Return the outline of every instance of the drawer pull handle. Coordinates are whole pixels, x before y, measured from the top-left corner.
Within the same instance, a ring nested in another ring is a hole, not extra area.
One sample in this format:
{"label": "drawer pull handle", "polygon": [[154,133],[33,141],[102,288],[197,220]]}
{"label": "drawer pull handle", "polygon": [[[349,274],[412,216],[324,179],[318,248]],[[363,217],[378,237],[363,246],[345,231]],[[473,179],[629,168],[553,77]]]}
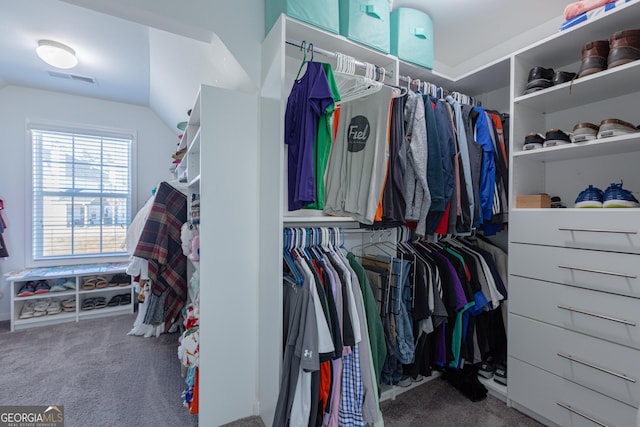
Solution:
{"label": "drawer pull handle", "polygon": [[636,279],[637,277],[636,275],[624,273],[613,272],[601,270],[590,269],[578,267],[559,265],[558,267],[560,268],[579,271],[595,273],[620,277],[628,278],[632,279]]}
{"label": "drawer pull handle", "polygon": [[581,360],[569,355],[562,353],[557,353],[558,356],[566,359],[583,365],[600,371],[616,377],[632,383],[636,383],[636,380],[627,376],[598,366],[585,361]]}
{"label": "drawer pull handle", "polygon": [[572,228],[561,227],[557,229],[560,231],[568,231],[575,232],[573,231],[582,232],[607,233],[624,234],[638,234],[638,232],[636,231],[617,230],[605,229],[592,229]]}
{"label": "drawer pull handle", "polygon": [[608,425],[601,422],[575,409],[570,405],[561,402],[557,402],[557,405],[590,421],[602,427],[609,427]]}
{"label": "drawer pull handle", "polygon": [[622,319],[612,317],[591,312],[586,311],[572,307],[561,305],[556,306],[560,309],[587,315],[590,316],[623,324],[636,327],[636,323]]}

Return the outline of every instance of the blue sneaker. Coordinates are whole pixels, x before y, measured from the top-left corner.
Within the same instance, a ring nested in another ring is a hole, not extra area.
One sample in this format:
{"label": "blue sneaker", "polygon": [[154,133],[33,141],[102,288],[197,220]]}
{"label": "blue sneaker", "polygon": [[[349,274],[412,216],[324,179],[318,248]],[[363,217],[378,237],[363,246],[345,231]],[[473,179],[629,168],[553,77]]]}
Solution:
{"label": "blue sneaker", "polygon": [[580,193],[575,202],[575,208],[603,208],[603,192],[596,187],[589,185],[586,189],[581,192]]}
{"label": "blue sneaker", "polygon": [[604,201],[603,206],[606,208],[635,208],[640,207],[640,204],[630,191],[622,188],[622,181],[619,184],[613,183],[605,190],[603,198]]}

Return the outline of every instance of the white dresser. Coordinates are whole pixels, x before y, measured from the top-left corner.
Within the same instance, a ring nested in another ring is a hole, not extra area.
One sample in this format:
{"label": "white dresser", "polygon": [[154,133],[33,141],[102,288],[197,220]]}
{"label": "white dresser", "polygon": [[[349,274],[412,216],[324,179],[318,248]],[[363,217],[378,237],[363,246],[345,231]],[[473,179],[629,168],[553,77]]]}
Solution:
{"label": "white dresser", "polygon": [[[640,133],[530,151],[522,150],[525,135],[531,132],[544,134],[549,129],[558,128],[570,133],[576,123],[585,122],[599,124],[603,119],[617,118],[637,124],[640,120],[637,100],[640,90],[640,60],[527,95],[523,95],[529,70],[536,65],[569,72],[579,70],[581,48],[586,42],[608,38],[615,31],[640,27],[640,2],[635,1],[606,13],[599,19],[559,34],[514,54],[511,71],[511,209],[509,222],[509,320],[508,399],[511,405],[549,425],[636,427],[636,416],[640,400],[640,209],[575,209],[573,200],[590,184],[605,190],[610,184],[622,180],[624,188],[634,192],[637,198],[640,191]],[[515,207],[516,195],[544,193],[561,197],[567,209],[519,209]]]}

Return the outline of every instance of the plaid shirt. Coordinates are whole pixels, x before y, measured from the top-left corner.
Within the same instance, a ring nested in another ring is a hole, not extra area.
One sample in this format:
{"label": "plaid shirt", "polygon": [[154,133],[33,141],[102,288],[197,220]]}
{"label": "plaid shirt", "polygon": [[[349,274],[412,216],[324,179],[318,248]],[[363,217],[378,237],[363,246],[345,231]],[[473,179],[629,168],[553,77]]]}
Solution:
{"label": "plaid shirt", "polygon": [[360,363],[359,344],[355,344],[352,348],[353,351],[343,357],[343,371],[341,397],[339,412],[339,425],[342,427],[364,427],[367,423],[364,421],[362,412],[363,396],[363,386]]}
{"label": "plaid shirt", "polygon": [[167,328],[179,315],[187,298],[187,286],[186,273],[187,261],[182,251],[181,244],[181,226],[187,219],[187,200],[186,196],[163,181],[157,190],[153,205],[133,255],[137,257],[147,259],[149,266],[149,278],[151,282],[151,291],[157,296],[162,295],[164,291],[168,289],[164,303],[165,317],[165,324]]}

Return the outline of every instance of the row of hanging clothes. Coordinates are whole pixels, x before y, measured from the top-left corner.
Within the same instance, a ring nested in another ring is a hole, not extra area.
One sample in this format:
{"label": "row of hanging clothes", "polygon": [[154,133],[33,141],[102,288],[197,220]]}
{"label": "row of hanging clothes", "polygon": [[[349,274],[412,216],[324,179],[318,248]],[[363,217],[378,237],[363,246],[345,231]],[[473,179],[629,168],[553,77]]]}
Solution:
{"label": "row of hanging clothes", "polygon": [[288,99],[285,117],[285,143],[288,148],[288,210],[292,211],[305,208],[322,210],[328,215],[349,216],[366,225],[410,225],[420,236],[440,234],[469,235],[478,228],[488,235],[498,233],[507,221],[508,163],[508,115],[473,105],[476,101],[457,92],[440,99],[444,92],[432,88],[426,93],[412,90],[411,84],[401,88],[382,83],[385,73],[372,65],[366,67],[365,77],[354,75],[353,58],[336,53],[336,70],[332,65],[303,61],[307,68],[303,76],[295,80]]}
{"label": "row of hanging clothes", "polygon": [[[507,297],[506,254],[499,248],[479,237],[451,237],[436,243],[417,238],[416,233],[402,226],[394,239],[354,245],[349,251],[344,245],[344,230],[322,229],[284,229],[284,340],[282,376],[274,426],[289,425],[357,426],[372,425],[382,421],[379,400],[382,384],[405,386],[431,375],[434,370],[459,371],[466,365],[477,364],[489,358],[506,360],[506,336],[502,306]],[[358,233],[374,233],[359,229]]]}

